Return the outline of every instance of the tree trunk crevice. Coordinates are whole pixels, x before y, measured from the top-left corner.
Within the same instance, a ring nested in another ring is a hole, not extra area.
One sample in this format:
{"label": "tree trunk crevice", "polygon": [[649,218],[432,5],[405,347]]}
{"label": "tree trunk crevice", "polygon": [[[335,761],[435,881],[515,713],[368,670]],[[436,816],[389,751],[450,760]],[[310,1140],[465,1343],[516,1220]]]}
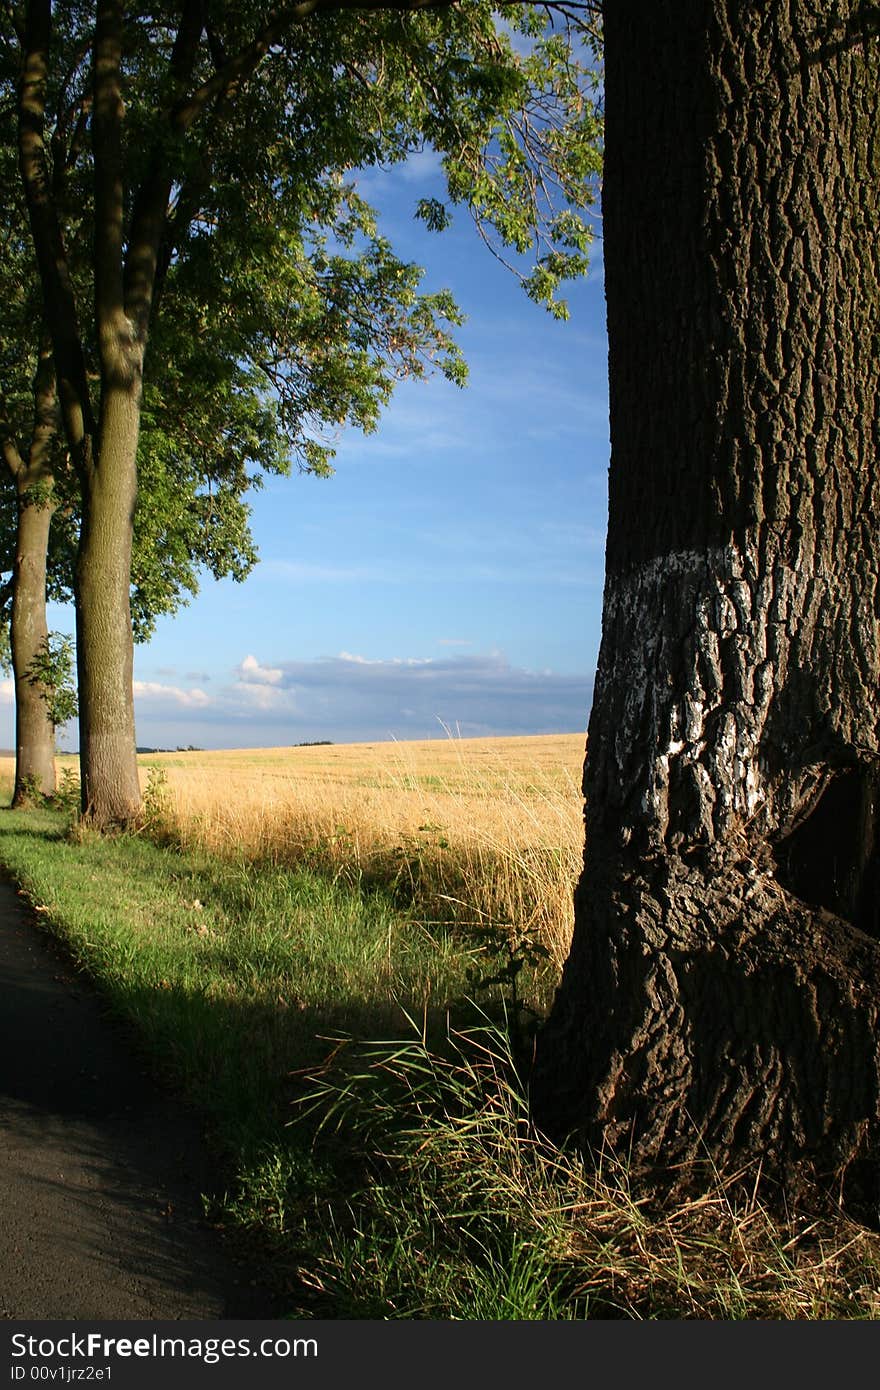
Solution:
{"label": "tree trunk crevice", "polygon": [[773,851],[778,882],[805,902],[834,912],[875,939],[880,938],[880,878],[878,860],[878,806],[880,802],[880,770],[874,763],[844,771],[831,779],[802,822],[775,844]]}

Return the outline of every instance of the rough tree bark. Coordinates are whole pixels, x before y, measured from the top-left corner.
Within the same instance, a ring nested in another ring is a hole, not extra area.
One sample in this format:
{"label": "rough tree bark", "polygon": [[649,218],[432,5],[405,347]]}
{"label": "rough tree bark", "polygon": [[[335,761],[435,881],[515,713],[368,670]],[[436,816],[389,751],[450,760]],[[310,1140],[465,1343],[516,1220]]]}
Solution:
{"label": "rough tree bark", "polygon": [[16,736],[16,762],[13,806],[25,805],[36,795],[52,796],[56,789],[55,756],[55,730],[40,684],[33,679],[32,664],[45,648],[48,637],[46,610],[46,562],[51,521],[55,508],[51,500],[40,493],[35,496],[28,486],[26,473],[17,475],[18,511],[10,635],[11,653],[15,688]]}
{"label": "rough tree bark", "polygon": [[55,731],[43,689],[33,678],[33,661],[40,655],[48,639],[46,608],[46,580],[50,525],[56,509],[52,453],[60,426],[53,357],[50,345],[44,335],[34,381],[34,419],[29,448],[23,456],[10,431],[2,432],[2,456],[15,488],[17,508],[10,630],[10,642],[15,691],[16,731],[16,765],[12,806],[26,805],[34,795],[53,795],[56,789],[55,754]]}
{"label": "rough tree bark", "polygon": [[131,557],[137,484],[137,456],[147,322],[140,323],[127,300],[125,280],[125,188],[122,145],[124,106],[122,95],[123,5],[120,0],[99,0],[96,16],[93,62],[92,140],[94,164],[95,237],[94,273],[95,311],[101,389],[97,428],[79,459],[82,500],[82,522],[76,574],[77,647],[82,813],[98,826],[136,821],[140,811],[141,797],[137,767],[133,685],[133,639],[130,610]]}
{"label": "rough tree bark", "polygon": [[99,452],[95,464],[87,467],[84,478],[82,521],[75,582],[81,787],[83,815],[97,826],[132,823],[140,817],[141,795],[137,768],[133,686],[133,642],[130,603],[133,520],[136,495],[136,457],[140,411],[140,371],[114,391],[105,390],[102,405]]}
{"label": "rough tree bark", "polygon": [[640,1165],[756,1158],[787,1179],[840,1171],[880,1149],[880,947],[878,943],[880,508],[880,46],[876,8],[847,0],[787,0],[760,6],[737,0],[647,0],[606,6],[606,150],[603,194],[612,441],[603,631],[585,767],[586,847],[571,955],[536,1057],[532,1096],[539,1125],[596,1149],[608,1143]]}

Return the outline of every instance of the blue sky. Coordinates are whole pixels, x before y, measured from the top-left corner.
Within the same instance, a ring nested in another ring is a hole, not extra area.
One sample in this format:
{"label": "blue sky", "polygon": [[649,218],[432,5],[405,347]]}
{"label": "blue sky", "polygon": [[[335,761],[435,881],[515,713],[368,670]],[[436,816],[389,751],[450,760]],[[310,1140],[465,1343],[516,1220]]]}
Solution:
{"label": "blue sky", "polygon": [[[382,212],[381,227],[399,253],[426,267],[426,287],[450,287],[469,319],[459,335],[470,367],[470,384],[462,391],[439,378],[401,385],[373,436],[348,432],[340,438],[334,477],[273,479],[253,499],[253,527],[261,562],[243,585],[206,579],[199,595],[174,617],[161,621],[153,641],[135,651],[137,742],[151,746],[240,747],[286,745],[313,739],[345,741],[465,736],[584,731],[600,632],[608,452],[607,361],[600,243],[595,244],[590,278],[570,289],[571,320],[562,324],[527,299],[515,278],[489,255],[463,211],[443,234],[429,234],[412,216],[417,198],[441,192],[433,160],[425,155],[403,169],[366,175],[360,187]],[[73,630],[70,610],[50,614],[53,628]],[[13,741],[9,687],[0,711]],[[75,728],[62,733],[61,746],[76,746]]]}

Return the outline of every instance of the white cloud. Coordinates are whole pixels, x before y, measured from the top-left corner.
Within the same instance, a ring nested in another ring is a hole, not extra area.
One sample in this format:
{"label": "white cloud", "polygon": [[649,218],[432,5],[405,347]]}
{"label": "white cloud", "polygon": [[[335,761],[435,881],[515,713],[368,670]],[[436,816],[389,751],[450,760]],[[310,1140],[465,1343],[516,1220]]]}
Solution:
{"label": "white cloud", "polygon": [[261,666],[254,655],[248,654],[242,661],[236,672],[241,683],[250,684],[275,686],[281,683],[283,674],[281,669]]}
{"label": "white cloud", "polygon": [[417,666],[431,664],[431,658],[379,658],[373,659],[362,656],[341,651],[336,659],[342,661],[364,666]]}
{"label": "white cloud", "polygon": [[252,655],[232,671],[225,686],[217,679],[215,692],[210,698],[200,689],[186,690],[153,682],[136,682],[139,742],[157,746],[236,747],[286,745],[321,739],[339,742],[440,737],[445,726],[465,736],[573,732],[586,729],[592,682],[587,676],[528,670],[511,665],[502,653],[451,653],[435,659],[420,657],[381,657],[343,652],[336,656],[306,661],[282,660],[265,667]]}
{"label": "white cloud", "polygon": [[261,712],[280,711],[287,708],[292,711],[294,702],[292,696],[277,685],[254,682],[238,681],[231,691],[224,692],[224,706],[233,709],[237,706],[240,710],[250,713],[257,711]]}
{"label": "white cloud", "polygon": [[351,654],[345,651],[341,651],[338,655],[338,660],[363,665],[377,664],[367,658],[355,654]]}
{"label": "white cloud", "polygon": [[197,687],[185,689],[156,682],[135,680],[133,684],[135,700],[164,701],[185,708],[197,709],[206,707],[212,703],[207,693]]}
{"label": "white cloud", "polygon": [[405,181],[410,182],[422,183],[434,176],[442,176],[442,167],[441,156],[432,148],[427,148],[409,155],[404,163],[395,166],[395,173]]}
{"label": "white cloud", "polygon": [[378,658],[344,652],[335,657],[305,662],[279,662],[284,692],[295,693],[297,725],[313,723],[313,731],[303,737],[358,738],[431,736],[441,724],[460,727],[462,731],[508,733],[575,731],[586,726],[591,681],[585,677],[531,671],[511,666],[502,653],[449,655],[436,659],[417,657]]}

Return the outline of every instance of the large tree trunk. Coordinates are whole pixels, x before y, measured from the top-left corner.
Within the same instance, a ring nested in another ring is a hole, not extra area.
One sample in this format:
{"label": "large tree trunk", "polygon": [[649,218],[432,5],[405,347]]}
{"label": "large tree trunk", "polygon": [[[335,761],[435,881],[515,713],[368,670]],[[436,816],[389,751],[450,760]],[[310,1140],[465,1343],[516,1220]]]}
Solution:
{"label": "large tree trunk", "polygon": [[[140,229],[128,228],[129,252],[135,251],[136,294],[126,294],[123,61],[124,0],[98,0],[94,33],[92,143],[94,159],[95,236],[94,257],[95,319],[101,375],[100,409],[97,430],[79,456],[83,517],[76,576],[77,642],[82,807],[84,816],[99,827],[133,823],[141,812],[141,798],[137,770],[133,688],[133,639],[130,608],[131,562],[143,372],[156,246],[148,237],[142,254]],[[155,238],[160,235],[162,214],[156,216]],[[167,196],[168,182],[159,191]]]}
{"label": "large tree trunk", "polygon": [[137,820],[142,805],[138,776],[132,678],[133,646],[130,606],[130,586],[133,518],[136,496],[136,458],[140,413],[139,379],[104,388],[97,464],[88,472],[83,499],[83,516],[76,580],[77,644],[82,811],[95,826],[125,825]]}
{"label": "large tree trunk", "polygon": [[16,764],[13,806],[26,805],[35,795],[52,795],[56,789],[55,758],[55,728],[50,718],[48,704],[38,682],[33,679],[33,662],[45,648],[48,637],[46,613],[46,570],[50,526],[55,507],[46,496],[27,487],[28,474],[23,472],[17,477],[18,509],[10,635],[15,691],[16,728]]}
{"label": "large tree trunk", "polygon": [[877,833],[880,726],[879,378],[880,356],[880,41],[860,28],[864,8],[852,0],[791,0],[761,7],[733,0],[607,5],[604,221],[611,402],[610,509],[602,640],[585,770],[587,840],[572,950],[550,1020],[539,1041],[533,1087],[536,1119],[555,1135],[574,1134],[592,1150],[608,1143],[640,1164],[758,1158],[782,1176],[839,1171],[880,1148],[880,970]]}

